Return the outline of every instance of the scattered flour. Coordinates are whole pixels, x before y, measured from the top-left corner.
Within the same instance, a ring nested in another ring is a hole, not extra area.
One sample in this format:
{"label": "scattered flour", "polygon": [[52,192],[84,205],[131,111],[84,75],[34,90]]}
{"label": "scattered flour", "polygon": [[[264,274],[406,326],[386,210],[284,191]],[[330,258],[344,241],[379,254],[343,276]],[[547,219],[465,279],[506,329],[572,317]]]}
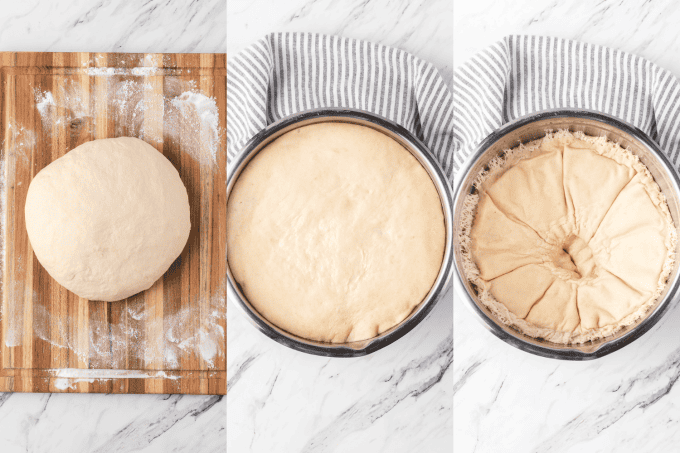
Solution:
{"label": "scattered flour", "polygon": [[[193,91],[185,91],[178,96],[171,99],[171,105],[179,111],[182,118],[197,130],[200,133],[189,136],[190,141],[190,145],[187,149],[200,164],[213,166],[217,164],[217,154],[220,141],[219,115],[215,99]],[[172,129],[168,132],[172,135],[177,133],[177,129]]]}
{"label": "scattered flour", "polygon": [[176,380],[180,378],[178,375],[169,374],[163,371],[135,371],[108,369],[61,368],[48,371],[54,378],[53,383],[55,388],[60,390],[73,389],[81,382],[93,383],[97,381],[101,382],[116,379],[163,379]]}
{"label": "scattered flour", "polygon": [[51,92],[47,92],[43,93],[38,90],[35,90],[35,95],[36,107],[40,114],[41,118],[45,118],[48,114],[48,109],[56,105],[55,104],[54,98]]}
{"label": "scattered flour", "polygon": [[102,67],[89,67],[86,71],[87,74],[91,76],[104,76],[123,75],[146,76],[151,76],[159,74],[162,71],[157,67],[144,67],[124,68]]}
{"label": "scattered flour", "polygon": [[[95,90],[85,95],[78,84],[70,82],[48,91],[34,89],[35,108],[42,124],[42,134],[51,134],[77,121],[94,131],[98,111],[105,106],[108,118],[116,125],[115,135],[135,136],[158,146],[165,142],[176,143],[203,168],[216,169],[218,152],[224,132],[219,126],[219,113],[215,99],[202,94],[193,81],[184,81],[177,77],[167,76],[163,79],[165,95],[147,106],[149,95],[154,92],[153,76],[161,73],[148,54],[137,68],[83,67],[82,72],[91,76],[107,76],[106,98],[98,97]],[[119,323],[90,324],[86,349],[73,338],[76,319],[69,316],[53,317],[34,291],[33,300],[34,336],[57,348],[64,349],[85,363],[93,356],[106,362],[114,354],[134,358],[139,363],[162,362],[164,369],[179,369],[183,358],[192,356],[202,359],[209,369],[214,369],[216,359],[226,352],[222,350],[226,334],[220,324],[227,314],[217,309],[198,317],[196,311],[186,308],[157,320],[143,309],[128,305]],[[24,283],[16,280],[6,293],[10,303],[0,303],[0,312],[3,322],[4,347],[21,346],[24,333],[24,302],[32,297],[25,293]],[[1,143],[7,152],[0,162],[0,193],[6,193],[10,168],[14,165],[13,159],[30,160],[32,148],[36,146],[36,132],[21,125],[10,124],[5,134],[10,143]],[[157,378],[178,379],[161,371],[131,373],[124,370],[60,369],[54,371],[56,389],[69,389],[79,381],[92,382],[96,379],[111,379],[121,377]],[[161,331],[163,346],[146,344],[147,331]],[[6,197],[0,196],[0,205],[2,237],[6,237]],[[219,291],[207,305],[221,308],[226,302]],[[97,345],[96,338],[108,338],[110,334],[113,341]],[[6,264],[6,251],[3,243],[1,261]],[[130,338],[137,346],[130,351]],[[140,323],[125,323],[126,317]]]}
{"label": "scattered flour", "polygon": [[[10,187],[15,183],[13,177],[9,177],[8,172],[9,168],[14,168],[18,161],[24,167],[30,165],[30,156],[36,144],[36,135],[33,131],[22,126],[11,123],[6,126],[3,142],[0,145],[6,150],[0,163],[0,233],[4,239],[7,234],[6,222],[7,216],[6,208],[17,209],[13,206],[6,206],[8,183]],[[0,303],[0,314],[4,327],[3,331],[4,343],[6,347],[18,346],[22,344],[24,312],[24,301],[27,295],[24,281],[19,280],[11,282],[4,288],[7,300],[17,301],[9,304]],[[7,250],[3,241],[0,247],[2,247],[1,262],[3,270],[6,263]],[[17,269],[23,269],[22,256],[17,256],[15,265]],[[21,185],[20,180],[16,185]]]}
{"label": "scattered flour", "polygon": [[23,126],[10,123],[7,127],[2,145],[5,148],[7,156],[14,159],[21,159],[24,164],[29,164],[31,154],[37,143],[36,136],[34,131]]}
{"label": "scattered flour", "polygon": [[23,281],[16,281],[11,283],[11,287],[8,292],[7,299],[13,301],[6,307],[2,304],[3,307],[1,315],[5,323],[5,328],[3,332],[5,346],[8,347],[20,346],[22,344],[23,328],[23,314],[25,291]]}
{"label": "scattered flour", "polygon": [[[178,356],[198,352],[199,357],[203,359],[209,368],[213,368],[220,349],[219,345],[224,344],[225,334],[224,329],[220,326],[219,321],[224,319],[225,314],[215,310],[204,316],[201,325],[187,331],[187,327],[195,323],[194,316],[195,311],[186,308],[172,315],[165,316],[163,320],[165,331],[164,337],[167,345],[163,358],[170,370],[172,364],[179,366]],[[214,300],[210,305],[215,306]]]}
{"label": "scattered flour", "polygon": [[156,67],[127,68],[87,68],[87,73],[92,76],[107,76],[107,95],[102,99],[92,92],[94,110],[84,101],[80,86],[71,82],[57,88],[56,92],[34,89],[34,101],[45,131],[50,131],[54,128],[82,118],[92,119],[92,128],[96,127],[95,111],[105,105],[116,128],[116,135],[134,136],[158,146],[164,142],[181,143],[183,151],[190,155],[203,167],[214,167],[217,163],[217,155],[224,132],[219,123],[219,113],[215,99],[200,92],[193,81],[184,81],[174,76],[165,76],[166,94],[159,101],[157,106],[146,98],[154,89],[153,83],[143,77],[153,76],[160,70]]}
{"label": "scattered flour", "polygon": [[178,376],[167,373],[163,371],[149,371],[105,369],[91,369],[69,368],[61,368],[48,370],[50,375],[57,378],[74,379],[91,382],[98,378],[110,379],[129,378],[153,378],[178,379]]}
{"label": "scattered flour", "polygon": [[[181,365],[180,356],[201,358],[209,369],[214,369],[216,358],[224,354],[223,348],[225,333],[220,321],[224,322],[226,314],[217,309],[198,317],[195,309],[185,308],[174,313],[165,315],[161,318],[156,318],[146,311],[144,307],[127,304],[119,322],[102,324],[90,323],[88,332],[84,332],[87,336],[87,344],[84,348],[72,334],[79,330],[76,319],[70,316],[53,316],[35,291],[33,291],[33,336],[42,340],[54,347],[68,350],[68,354],[75,354],[81,362],[87,363],[90,357],[96,357],[99,362],[112,363],[114,356],[132,358],[139,363],[162,363],[163,369],[170,370],[179,369]],[[9,304],[8,330],[5,334],[5,347],[20,346],[23,333],[23,285],[17,285],[16,300],[13,295],[11,300],[22,302]],[[156,331],[163,332],[156,343],[150,343],[146,331]],[[222,300],[223,296],[216,296],[210,305],[214,307]],[[111,342],[107,341],[102,344],[96,339],[111,337]],[[16,307],[17,313],[12,313],[12,307]],[[129,319],[142,322],[137,323],[129,322]]]}

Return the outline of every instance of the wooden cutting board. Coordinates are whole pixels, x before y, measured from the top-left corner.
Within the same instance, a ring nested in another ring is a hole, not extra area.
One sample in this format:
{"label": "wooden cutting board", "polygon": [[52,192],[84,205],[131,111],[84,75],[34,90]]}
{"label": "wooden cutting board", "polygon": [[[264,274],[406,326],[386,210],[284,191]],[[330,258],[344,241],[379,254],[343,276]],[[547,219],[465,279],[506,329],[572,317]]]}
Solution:
{"label": "wooden cutting board", "polygon": [[[226,54],[28,53],[0,53],[0,175],[1,250],[0,361],[0,392],[62,392],[226,394]],[[192,229],[183,253],[160,280],[146,291],[123,301],[110,303],[81,299],[55,282],[36,259],[27,236],[24,221],[25,196],[32,178],[45,166],[87,140],[130,135],[145,140],[165,155],[177,168],[189,194]]]}

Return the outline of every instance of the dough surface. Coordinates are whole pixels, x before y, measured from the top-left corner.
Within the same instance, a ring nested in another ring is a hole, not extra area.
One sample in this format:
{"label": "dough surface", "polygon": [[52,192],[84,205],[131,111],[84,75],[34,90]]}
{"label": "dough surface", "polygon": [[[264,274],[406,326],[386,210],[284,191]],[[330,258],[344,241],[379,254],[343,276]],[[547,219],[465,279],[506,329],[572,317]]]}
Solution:
{"label": "dough surface", "polygon": [[[477,190],[466,202],[468,209],[474,208],[474,220],[464,229],[470,236],[461,240],[468,252],[467,277],[479,288],[481,300],[504,322],[518,328],[529,335],[560,343],[579,343],[609,335],[640,318],[656,300],[663,289],[673,264],[677,234],[662,193],[647,170],[632,153],[605,139],[590,137],[583,134],[561,131],[536,142],[508,151],[503,161],[492,162],[488,171],[478,177]],[[463,215],[470,223],[472,212]]]}
{"label": "dough surface", "polygon": [[240,176],[231,193],[227,210],[227,244],[228,262],[233,275],[256,310],[273,324],[296,336],[318,341],[340,343],[369,339],[403,321],[428,294],[441,268],[446,238],[443,210],[435,186],[420,163],[396,141],[373,129],[357,125],[328,122],[301,127],[285,134],[270,144],[251,161]]}
{"label": "dough surface", "polygon": [[152,146],[136,138],[123,137],[90,141],[79,146],[48,165],[34,177],[28,190],[25,208],[26,227],[31,245],[39,261],[56,281],[79,296],[90,300],[113,301],[124,299],[148,288],[158,280],[180,254],[188,239],[191,225],[187,192],[173,164]]}

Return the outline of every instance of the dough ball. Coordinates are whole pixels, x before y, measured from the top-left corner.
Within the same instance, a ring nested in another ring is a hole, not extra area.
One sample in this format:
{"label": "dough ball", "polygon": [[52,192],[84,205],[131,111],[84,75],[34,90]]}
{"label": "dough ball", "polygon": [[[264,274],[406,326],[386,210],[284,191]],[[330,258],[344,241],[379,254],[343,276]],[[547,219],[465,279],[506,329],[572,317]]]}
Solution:
{"label": "dough ball", "polygon": [[186,244],[191,227],[188,195],[177,171],[167,158],[150,145],[136,138],[123,137],[90,141],[79,146],[47,166],[34,177],[28,190],[25,208],[26,226],[30,242],[39,261],[56,281],[82,298],[105,301],[121,300],[147,289],[157,281],[180,254]]}

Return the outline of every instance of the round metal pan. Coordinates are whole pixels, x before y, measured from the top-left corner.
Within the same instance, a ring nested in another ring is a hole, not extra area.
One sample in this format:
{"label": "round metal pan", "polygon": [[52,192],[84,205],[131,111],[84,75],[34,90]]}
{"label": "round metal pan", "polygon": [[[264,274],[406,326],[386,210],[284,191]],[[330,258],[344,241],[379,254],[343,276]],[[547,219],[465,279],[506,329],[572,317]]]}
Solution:
{"label": "round metal pan", "polygon": [[250,304],[233,276],[227,262],[228,284],[228,298],[234,302],[248,318],[256,328],[270,338],[290,348],[310,354],[332,357],[359,357],[372,353],[396,341],[410,331],[425,318],[448,288],[452,276],[453,260],[453,214],[452,193],[450,184],[437,162],[424,144],[404,128],[391,121],[376,115],[355,109],[335,108],[309,110],[281,120],[267,127],[252,138],[233,162],[228,166],[227,187],[227,201],[240,174],[252,159],[273,140],[290,131],[307,125],[324,122],[339,122],[356,124],[372,128],[394,139],[407,149],[420,162],[431,178],[439,194],[443,209],[446,225],[447,239],[443,263],[435,283],[427,296],[403,322],[373,338],[362,341],[347,343],[326,343],[305,339],[291,334],[271,323],[257,312]]}
{"label": "round metal pan", "polygon": [[[454,231],[457,235],[464,198],[471,191],[474,178],[492,158],[503,151],[543,137],[547,131],[563,129],[582,132],[592,136],[604,136],[635,153],[647,167],[667,199],[668,206],[676,226],[680,223],[680,181],[670,162],[657,145],[647,134],[635,127],[607,114],[582,109],[558,109],[540,112],[518,119],[503,126],[481,142],[460,174],[454,194]],[[469,282],[462,274],[462,256],[459,242],[454,247],[454,264],[460,288],[464,288],[458,295],[484,325],[501,340],[524,351],[544,357],[566,360],[589,360],[605,356],[631,343],[653,327],[665,313],[677,295],[679,285],[677,260],[664,290],[653,307],[636,323],[621,329],[611,336],[582,344],[564,345],[530,337],[498,321],[486,306],[479,301]]]}

